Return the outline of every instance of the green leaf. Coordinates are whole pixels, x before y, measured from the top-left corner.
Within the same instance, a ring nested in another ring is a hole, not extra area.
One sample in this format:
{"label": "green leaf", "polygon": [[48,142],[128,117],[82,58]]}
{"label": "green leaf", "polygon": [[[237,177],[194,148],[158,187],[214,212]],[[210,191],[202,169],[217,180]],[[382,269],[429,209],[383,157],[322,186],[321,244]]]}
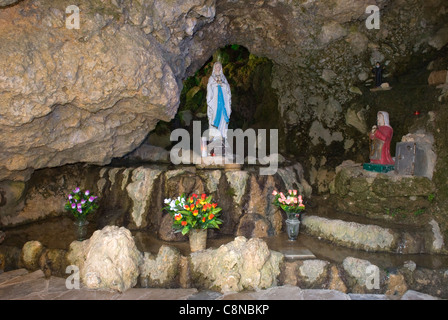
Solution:
{"label": "green leaf", "polygon": [[190,228],[188,225],[186,226],[182,229],[182,235],[186,235],[190,230]]}

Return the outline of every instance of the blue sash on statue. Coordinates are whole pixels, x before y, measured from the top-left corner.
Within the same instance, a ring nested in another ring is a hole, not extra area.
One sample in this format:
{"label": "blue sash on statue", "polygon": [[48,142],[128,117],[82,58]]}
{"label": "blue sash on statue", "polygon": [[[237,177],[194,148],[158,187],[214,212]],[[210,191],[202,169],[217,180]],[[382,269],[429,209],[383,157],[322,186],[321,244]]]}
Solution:
{"label": "blue sash on statue", "polygon": [[218,99],[216,116],[214,121],[213,125],[218,128],[221,121],[222,114],[223,116],[224,114],[224,119],[227,124],[229,121],[228,115],[227,115],[225,107],[224,97],[222,89],[222,88],[219,84],[218,89]]}

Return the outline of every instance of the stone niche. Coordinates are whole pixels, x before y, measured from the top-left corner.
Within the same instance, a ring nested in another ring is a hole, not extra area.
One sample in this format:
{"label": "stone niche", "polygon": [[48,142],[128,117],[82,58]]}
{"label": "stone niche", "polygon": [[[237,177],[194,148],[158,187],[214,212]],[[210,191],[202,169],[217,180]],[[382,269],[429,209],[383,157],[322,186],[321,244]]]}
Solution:
{"label": "stone niche", "polygon": [[331,184],[331,194],[334,195],[335,205],[338,210],[348,213],[378,219],[382,219],[400,221],[400,218],[414,219],[422,214],[430,207],[435,191],[435,186],[429,178],[420,176],[409,176],[399,175],[392,171],[386,174],[367,171],[363,169],[362,164],[358,164],[352,161],[346,161],[336,168],[336,175]]}
{"label": "stone niche", "polygon": [[[247,166],[240,170],[210,169],[200,169],[192,165],[188,165],[172,167],[168,164],[148,164],[136,166],[111,167],[100,167],[81,164],[37,171],[19,192],[3,192],[4,195],[12,198],[4,200],[11,206],[4,206],[0,212],[0,223],[7,227],[28,223],[51,217],[69,214],[63,210],[67,195],[72,189],[79,187],[83,190],[89,190],[100,198],[100,208],[88,218],[100,228],[109,225],[123,226],[131,230],[145,230],[156,233],[160,239],[167,241],[183,241],[188,239],[172,231],[172,217],[163,210],[165,198],[176,198],[183,193],[187,195],[206,193],[213,196],[213,200],[223,208],[221,217],[223,221],[220,231],[210,230],[209,236],[213,237],[219,234],[244,236],[248,238],[273,236],[279,234],[283,227],[284,213],[272,204],[273,200],[272,190],[285,191],[296,188],[307,200],[311,197],[312,189],[304,178],[302,166],[297,163],[285,163],[279,166],[276,174],[267,176],[260,175],[259,166]],[[6,189],[9,185],[5,184],[2,188]],[[16,185],[12,184],[10,189]]]}

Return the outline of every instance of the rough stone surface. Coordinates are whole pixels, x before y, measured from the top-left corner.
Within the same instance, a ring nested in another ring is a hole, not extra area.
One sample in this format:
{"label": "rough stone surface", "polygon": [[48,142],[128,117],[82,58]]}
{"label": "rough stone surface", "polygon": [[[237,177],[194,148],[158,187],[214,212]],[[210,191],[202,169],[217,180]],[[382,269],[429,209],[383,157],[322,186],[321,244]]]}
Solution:
{"label": "rough stone surface", "polygon": [[387,285],[387,290],[385,294],[390,296],[394,295],[395,296],[402,296],[408,291],[408,287],[406,283],[405,278],[403,275],[399,274],[390,274],[389,277]]}
{"label": "rough stone surface", "polygon": [[132,181],[126,188],[129,196],[133,202],[133,208],[131,214],[132,219],[134,224],[137,228],[141,228],[147,225],[146,219],[146,215],[149,209],[152,192],[154,187],[154,183],[162,171],[157,168],[149,168],[141,167],[134,170],[132,174]]}
{"label": "rough stone surface", "polygon": [[46,249],[39,259],[39,266],[46,276],[46,277],[50,277],[51,275],[56,276],[62,277],[66,275],[65,271],[67,266],[66,257],[66,251],[59,249]]}
{"label": "rough stone surface", "polygon": [[45,248],[44,247],[39,241],[30,241],[26,243],[25,243],[22,249],[21,261],[26,269],[34,271],[38,269],[39,269],[39,259]]}
{"label": "rough stone surface", "polygon": [[[273,60],[273,87],[279,90],[279,110],[289,136],[294,140],[290,148],[302,153],[313,139],[312,149],[317,150],[328,144],[341,142],[353,134],[347,127],[335,125],[341,120],[350,101],[360,95],[349,88],[366,84],[371,66],[376,60],[386,62],[391,73],[400,72],[413,65],[411,57],[416,56],[423,60],[433,50],[440,50],[447,43],[443,1],[412,1],[398,2],[341,0],[316,2],[263,1],[251,0],[241,2],[200,0],[157,2],[143,1],[101,3],[99,11],[97,0],[84,0],[79,3],[85,17],[80,30],[66,29],[64,21],[64,7],[56,0],[48,1],[26,0],[0,9],[2,52],[2,123],[7,125],[0,133],[4,149],[0,170],[0,180],[12,178],[26,180],[34,169],[76,162],[106,163],[114,157],[123,156],[138,147],[159,120],[167,121],[173,118],[179,103],[181,80],[194,73],[221,47],[230,43],[238,43],[248,48],[253,53]],[[381,15],[381,30],[375,33],[358,25],[366,18],[365,9],[370,4],[377,4],[381,10],[387,3],[387,8]],[[316,107],[315,97],[320,97],[329,105],[342,107],[331,115]],[[1,5],[14,4],[16,0],[3,0]],[[357,141],[355,146],[360,147],[364,141]]]}
{"label": "rough stone surface", "polygon": [[[120,14],[114,5],[102,4],[103,14],[96,14],[94,2],[83,1],[84,17],[80,36],[74,37],[72,30],[65,28],[64,18],[65,6],[61,8],[55,3],[39,3],[35,1],[22,1],[17,5],[0,11],[0,21],[3,29],[2,42],[5,47],[2,68],[2,105],[0,138],[8,152],[1,154],[0,180],[7,178],[26,179],[32,168],[52,167],[68,163],[83,162],[106,164],[114,157],[124,155],[139,146],[148,133],[148,129],[154,128],[159,119],[168,120],[174,116],[178,105],[179,87],[172,70],[165,60],[155,39],[146,37],[142,31],[127,24],[119,25],[115,19]],[[20,26],[11,22],[16,19],[24,19]],[[17,72],[17,67],[27,71],[25,76]],[[85,52],[97,52],[86,56]],[[33,47],[32,53],[26,47]],[[27,33],[30,37],[23,38]]]}
{"label": "rough stone surface", "polygon": [[428,84],[431,85],[438,85],[443,84],[448,82],[448,70],[440,70],[436,71],[432,71],[429,76],[428,79]]}
{"label": "rough stone surface", "polygon": [[341,277],[338,267],[333,265],[331,268],[329,288],[331,290],[336,290],[345,293],[349,292],[348,291],[348,289],[343,280]]}
{"label": "rough stone surface", "polygon": [[440,252],[444,245],[444,238],[442,234],[438,223],[434,220],[434,219],[430,221],[430,226],[431,224],[434,240],[432,243],[432,249],[436,252]]}
{"label": "rough stone surface", "polygon": [[178,281],[180,269],[179,267],[180,263],[180,254],[178,250],[164,245],[160,249],[156,257],[149,253],[144,253],[143,262],[140,266],[140,283],[142,287],[161,288],[169,288],[178,286],[179,281]]}
{"label": "rough stone surface", "polygon": [[166,163],[170,162],[170,153],[163,148],[146,144],[144,144],[138,148],[123,159],[127,160],[134,161],[155,162],[160,163],[166,162]]}
{"label": "rough stone surface", "polygon": [[415,213],[419,210],[425,210],[431,207],[431,204],[427,197],[435,192],[435,186],[429,178],[420,176],[401,176],[392,171],[386,174],[367,171],[363,169],[362,165],[349,161],[344,161],[341,165],[336,168],[336,175],[332,183],[330,190],[335,197],[335,206],[340,210],[377,219],[389,220],[397,213],[406,213],[409,220],[413,218]]}
{"label": "rough stone surface", "polygon": [[327,268],[329,264],[327,261],[319,260],[305,260],[301,266],[299,268],[300,275],[304,277],[306,281],[311,283],[316,282],[321,278],[326,276],[326,274]]}
{"label": "rough stone surface", "polygon": [[307,216],[302,219],[302,224],[305,228],[305,232],[306,232],[315,236],[325,238],[341,245],[361,249],[368,251],[383,251],[390,252],[396,250],[396,236],[392,230],[374,225],[367,225],[351,222],[347,222],[340,220],[332,220],[315,216]]}
{"label": "rough stone surface", "polygon": [[[375,274],[375,269],[380,271],[380,269],[366,260],[350,257],[348,257],[343,260],[342,267],[349,277],[348,284],[352,289],[351,289],[353,293],[366,293],[364,292],[375,293],[371,290],[380,290],[383,283],[381,280],[381,274],[379,279],[375,279],[375,277],[371,277]],[[379,287],[375,288],[375,280],[380,282],[376,283]],[[367,284],[372,285],[373,288],[367,288]]]}
{"label": "rough stone surface", "polygon": [[409,290],[402,296],[401,300],[440,300],[437,298],[420,292],[412,291],[414,290]]}
{"label": "rough stone surface", "polygon": [[108,226],[100,230],[96,231],[87,242],[84,249],[85,261],[83,266],[80,270],[81,278],[83,282],[88,288],[95,289],[109,289],[123,292],[136,285],[139,273],[139,266],[143,257],[136,247],[134,240],[129,230],[122,227]]}
{"label": "rough stone surface", "polygon": [[280,265],[283,260],[283,255],[274,251],[269,250],[266,244],[263,240],[255,238],[248,240],[243,237],[237,237],[234,241],[222,246],[216,250],[211,249],[191,254],[191,270],[193,283],[199,286],[224,292],[263,289],[276,285],[278,276],[280,272]]}

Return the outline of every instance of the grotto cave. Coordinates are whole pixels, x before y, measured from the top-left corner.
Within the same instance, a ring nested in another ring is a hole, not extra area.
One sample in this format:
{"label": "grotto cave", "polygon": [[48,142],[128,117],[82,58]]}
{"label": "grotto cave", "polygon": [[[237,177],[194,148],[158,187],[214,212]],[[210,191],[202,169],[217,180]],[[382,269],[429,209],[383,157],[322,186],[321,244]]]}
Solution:
{"label": "grotto cave", "polygon": [[[168,293],[145,291],[141,294],[154,299],[221,298],[232,292],[236,299],[269,299],[269,290],[277,290],[287,298],[308,299],[379,297],[390,300],[448,298],[448,110],[448,6],[443,0],[325,0],[321,1],[233,0],[110,0],[79,0],[74,9],[61,0],[0,0],[0,299],[50,298],[47,292],[25,293],[8,282],[10,277],[65,280],[67,266],[79,268],[83,287],[111,299],[102,289],[112,290],[125,297],[134,289],[166,289]],[[258,158],[235,167],[173,163],[171,151],[176,143],[170,136],[177,129],[184,129],[193,136],[193,122],[201,123],[201,135],[209,126],[208,83],[216,62],[220,62],[231,93],[231,111],[228,129],[279,130],[274,175],[260,175],[265,159]],[[391,172],[371,171],[372,159],[374,125],[389,126],[394,129],[389,148],[395,167]],[[289,194],[288,205],[300,202],[298,239],[289,240],[289,213],[276,198],[280,191]],[[219,222],[206,229],[207,250],[192,251],[189,246],[189,234],[196,224]],[[379,28],[369,28],[366,22],[371,15],[365,10],[372,4],[378,9]],[[378,287],[366,285],[366,267],[376,267]],[[383,66],[382,86],[376,87],[373,71],[377,61]],[[182,207],[174,216],[172,200],[186,194]],[[61,300],[68,296],[65,284],[55,289]],[[380,125],[379,112],[388,112],[390,122]],[[398,173],[405,160],[409,160],[410,173]],[[96,205],[85,220],[85,210],[92,202]],[[76,234],[81,219],[84,235]],[[183,219],[203,216],[203,222]],[[91,298],[89,291],[80,290],[79,294]],[[408,155],[396,146],[408,146]],[[78,20],[78,27],[68,27]]]}

